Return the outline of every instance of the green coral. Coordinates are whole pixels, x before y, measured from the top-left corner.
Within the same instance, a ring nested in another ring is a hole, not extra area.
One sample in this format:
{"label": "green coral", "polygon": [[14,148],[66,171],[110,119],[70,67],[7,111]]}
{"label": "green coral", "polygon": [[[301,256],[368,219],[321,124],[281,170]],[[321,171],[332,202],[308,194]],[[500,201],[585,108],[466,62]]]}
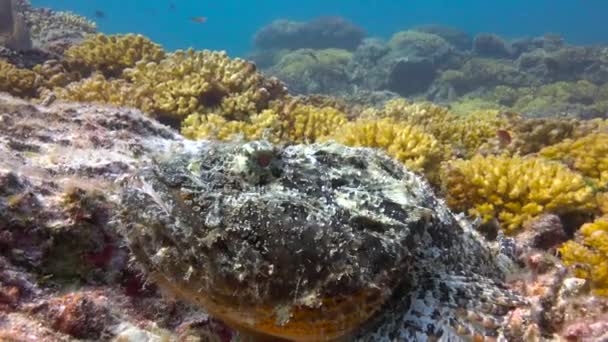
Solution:
{"label": "green coral", "polygon": [[514,234],[528,221],[544,213],[564,214],[574,212],[591,212],[596,209],[593,189],[588,185],[583,176],[570,170],[566,166],[538,157],[525,158],[517,157],[476,156],[469,160],[453,160],[444,165],[441,172],[442,188],[449,206],[456,211],[465,211],[474,216],[482,218],[485,223],[496,218],[507,233]]}
{"label": "green coral", "polygon": [[598,295],[608,296],[608,216],[604,216],[591,223],[584,224],[576,234],[575,239],[567,242],[559,249],[560,255],[565,265],[569,266],[577,277],[590,280],[594,290]]}

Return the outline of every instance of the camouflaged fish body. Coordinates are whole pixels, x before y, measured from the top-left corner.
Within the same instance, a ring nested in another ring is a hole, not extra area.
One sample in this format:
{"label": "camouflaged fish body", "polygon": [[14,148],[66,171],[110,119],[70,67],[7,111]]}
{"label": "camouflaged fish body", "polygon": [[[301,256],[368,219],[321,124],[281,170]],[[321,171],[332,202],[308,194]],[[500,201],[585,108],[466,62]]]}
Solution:
{"label": "camouflaged fish body", "polygon": [[424,181],[382,153],[372,149],[348,148],[333,143],[276,147],[264,142],[238,143],[200,143],[140,171],[125,184],[122,200],[125,210],[120,221],[137,260],[155,281],[185,298],[202,306],[211,313],[242,329],[293,340],[310,341],[329,340],[347,336],[358,341],[457,341],[463,339],[500,339],[503,320],[513,307],[523,303],[501,284],[504,275],[494,252],[488,248],[471,228],[454,217]]}

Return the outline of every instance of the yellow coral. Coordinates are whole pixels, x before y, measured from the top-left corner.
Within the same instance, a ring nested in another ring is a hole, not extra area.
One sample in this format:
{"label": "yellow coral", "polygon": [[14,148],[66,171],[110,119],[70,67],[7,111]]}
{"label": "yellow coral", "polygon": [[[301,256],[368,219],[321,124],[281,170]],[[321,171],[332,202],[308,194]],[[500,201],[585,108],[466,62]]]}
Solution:
{"label": "yellow coral", "polygon": [[539,153],[542,157],[560,161],[595,181],[599,187],[604,187],[608,186],[608,133],[601,133],[597,134],[593,134],[574,140],[568,139],[558,144],[544,148]]}
{"label": "yellow coral", "polygon": [[77,73],[68,71],[64,65],[60,62],[56,60],[48,60],[41,64],[34,66],[33,71],[39,75],[42,79],[42,86],[49,89],[52,89],[56,87],[64,87],[70,83],[80,80],[81,76]]}
{"label": "yellow coral", "polygon": [[382,148],[391,156],[402,162],[411,169],[416,171],[425,172],[430,180],[434,179],[434,172],[445,155],[445,149],[437,140],[414,125],[399,122],[389,118],[375,120],[363,119],[348,123],[328,138],[349,146],[354,146]]}
{"label": "yellow coral", "polygon": [[396,99],[387,102],[382,110],[367,110],[361,115],[368,118],[380,117],[391,118],[401,122],[417,126],[434,137],[443,144],[450,146],[454,152],[462,156],[468,156],[473,154],[485,143],[496,135],[496,131],[506,126],[506,119],[500,116],[498,111],[478,111],[461,115],[457,115],[450,112],[445,108],[429,103],[410,103],[403,99]]}
{"label": "yellow coral", "polygon": [[311,143],[334,132],[340,127],[346,123],[346,118],[343,113],[331,107],[317,107],[310,105],[296,104],[292,107],[287,108],[279,114],[276,109],[265,110],[258,114],[254,114],[243,120],[228,120],[223,116],[215,114],[194,114],[187,117],[182,124],[182,134],[192,139],[212,139],[227,140],[238,134],[247,140],[263,138],[275,142]]}
{"label": "yellow coral", "polygon": [[608,296],[608,216],[604,216],[591,223],[584,224],[576,234],[575,239],[565,243],[559,250],[563,262],[573,270],[576,276],[590,280],[595,292],[600,295]]}
{"label": "yellow coral", "polygon": [[65,51],[65,56],[68,62],[101,72],[108,76],[118,76],[125,68],[134,66],[138,62],[157,62],[164,58],[165,54],[162,48],[145,37],[141,35],[130,34],[122,35],[113,35],[107,36],[103,34],[98,34],[90,37],[81,43],[72,47]]}
{"label": "yellow coral", "polygon": [[36,95],[36,90],[39,84],[39,78],[33,71],[19,68],[5,61],[0,59],[0,91],[4,91],[16,96],[25,97],[32,97]]}
{"label": "yellow coral", "polygon": [[159,114],[181,119],[191,114],[200,113],[217,113],[231,120],[241,120],[266,108],[270,100],[278,98],[285,94],[286,90],[282,84],[274,79],[267,79],[257,72],[254,65],[241,59],[230,59],[224,52],[196,51],[190,49],[186,51],[178,50],[159,62],[138,62],[135,67],[124,70],[124,77],[140,88],[148,89],[152,94],[153,112]]}
{"label": "yellow coral", "polygon": [[148,113],[153,106],[150,100],[151,94],[134,87],[133,85],[121,79],[115,80],[107,80],[102,74],[96,74],[88,78],[71,84],[64,88],[59,87],[54,89],[55,93],[57,97],[64,100],[80,102],[91,102],[109,104],[119,106],[125,106],[137,108]]}
{"label": "yellow coral", "polygon": [[300,143],[313,143],[318,139],[334,133],[347,122],[345,114],[332,107],[324,107],[320,108],[310,105],[298,105],[284,116],[284,136],[288,141]]}
{"label": "yellow coral", "polygon": [[580,174],[573,172],[563,165],[542,158],[500,157],[491,156],[487,157],[476,156],[469,160],[454,160],[443,166],[441,176],[442,188],[446,195],[448,205],[453,209],[459,211],[467,211],[472,215],[480,217],[485,221],[496,218],[507,233],[514,234],[526,222],[542,213],[552,213],[561,214],[571,212],[589,212],[595,209],[595,205],[593,189],[588,185]]}
{"label": "yellow coral", "polygon": [[196,114],[189,115],[183,122],[181,131],[183,135],[190,139],[198,140],[202,139],[223,140],[228,140],[237,137],[241,137],[246,140],[264,139],[274,143],[280,142],[280,134],[282,126],[278,116],[273,110],[265,110],[250,117],[248,122],[242,121],[228,121],[222,116],[215,114],[210,114],[206,115]]}

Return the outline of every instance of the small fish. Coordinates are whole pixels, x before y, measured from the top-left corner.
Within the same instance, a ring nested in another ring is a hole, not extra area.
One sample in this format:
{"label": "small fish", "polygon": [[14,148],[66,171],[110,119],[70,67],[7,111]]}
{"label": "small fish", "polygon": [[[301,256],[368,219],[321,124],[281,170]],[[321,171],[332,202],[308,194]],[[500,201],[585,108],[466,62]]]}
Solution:
{"label": "small fish", "polygon": [[174,9],[175,11],[176,7],[175,3],[171,2],[169,4],[169,9],[173,11]]}
{"label": "small fish", "polygon": [[191,17],[191,21],[197,23],[201,23],[201,24],[206,22],[207,21],[207,17],[197,16],[199,17]]}
{"label": "small fish", "polygon": [[309,56],[317,62],[319,62],[319,59],[318,58],[314,53],[310,52],[305,52],[305,54]]}
{"label": "small fish", "polygon": [[94,14],[96,18],[101,19],[106,17],[104,16],[106,16],[104,12],[100,10],[95,10]]}
{"label": "small fish", "polygon": [[510,144],[512,140],[511,134],[506,130],[498,130],[496,131],[497,137],[501,146],[506,146]]}

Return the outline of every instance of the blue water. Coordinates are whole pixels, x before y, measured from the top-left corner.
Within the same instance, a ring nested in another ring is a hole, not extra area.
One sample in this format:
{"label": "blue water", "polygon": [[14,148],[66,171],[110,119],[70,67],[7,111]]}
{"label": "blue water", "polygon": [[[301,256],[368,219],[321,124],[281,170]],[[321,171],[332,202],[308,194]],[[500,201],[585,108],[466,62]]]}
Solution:
{"label": "blue water", "polygon": [[[572,43],[584,44],[597,43],[608,43],[608,1],[604,0],[307,0],[303,1],[279,0],[171,0],[33,0],[32,4],[60,10],[70,10],[95,20],[101,32],[110,33],[138,32],[148,36],[169,50],[191,47],[202,49],[226,50],[231,56],[242,56],[251,50],[252,36],[258,28],[277,18],[304,20],[321,15],[336,15],[343,16],[363,27],[373,36],[388,37],[394,32],[416,25],[425,24],[442,24],[456,26],[468,32],[494,32],[506,37],[537,36],[547,32],[559,33]],[[209,19],[204,23],[194,23],[189,19],[194,16],[203,16]],[[105,19],[94,19],[95,10],[104,11]],[[174,4],[175,10],[170,10],[170,3]]]}

